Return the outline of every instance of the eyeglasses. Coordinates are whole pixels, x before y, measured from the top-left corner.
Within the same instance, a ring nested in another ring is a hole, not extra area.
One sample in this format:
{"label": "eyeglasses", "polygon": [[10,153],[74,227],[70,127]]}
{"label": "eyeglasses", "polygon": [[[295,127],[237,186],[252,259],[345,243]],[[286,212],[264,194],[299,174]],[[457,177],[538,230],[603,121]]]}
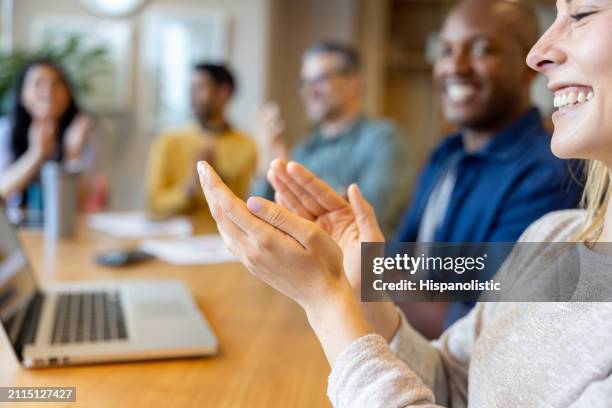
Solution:
{"label": "eyeglasses", "polygon": [[330,81],[335,77],[343,76],[348,74],[351,72],[345,68],[338,68],[328,72],[320,74],[312,78],[301,78],[299,85],[299,88],[302,89],[308,87],[317,87],[325,84]]}

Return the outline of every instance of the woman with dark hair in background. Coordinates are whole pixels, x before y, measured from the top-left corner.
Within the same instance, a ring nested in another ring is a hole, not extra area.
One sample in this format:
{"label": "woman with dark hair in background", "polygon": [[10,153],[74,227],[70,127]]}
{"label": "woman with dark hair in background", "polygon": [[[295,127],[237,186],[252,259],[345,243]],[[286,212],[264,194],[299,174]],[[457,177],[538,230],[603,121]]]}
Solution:
{"label": "woman with dark hair in background", "polygon": [[42,198],[39,175],[43,163],[50,160],[73,165],[83,165],[85,148],[91,129],[91,119],[80,111],[66,74],[58,64],[49,59],[38,59],[30,62],[23,69],[17,79],[14,107],[10,117],[0,118],[0,197],[5,199],[10,208],[18,207],[31,211],[42,210]]}

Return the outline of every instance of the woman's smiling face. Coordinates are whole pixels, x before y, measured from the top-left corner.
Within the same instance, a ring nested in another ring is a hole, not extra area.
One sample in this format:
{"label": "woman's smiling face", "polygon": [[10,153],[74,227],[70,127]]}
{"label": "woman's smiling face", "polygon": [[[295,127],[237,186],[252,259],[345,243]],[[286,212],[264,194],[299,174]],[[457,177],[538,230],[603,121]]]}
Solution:
{"label": "woman's smiling face", "polygon": [[596,159],[605,162],[608,166],[612,166],[612,0],[558,0],[557,5],[558,14],[555,21],[530,52],[527,62],[530,67],[546,75],[549,80],[548,87],[554,94],[555,111],[553,117],[555,129],[552,141],[552,150],[558,157],[565,158]]}

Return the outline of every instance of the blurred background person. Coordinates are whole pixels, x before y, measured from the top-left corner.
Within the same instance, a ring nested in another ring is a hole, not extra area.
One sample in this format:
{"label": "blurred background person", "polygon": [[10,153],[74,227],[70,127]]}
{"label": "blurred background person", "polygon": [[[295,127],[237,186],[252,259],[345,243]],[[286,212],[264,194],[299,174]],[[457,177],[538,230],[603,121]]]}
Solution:
{"label": "blurred background person", "polygon": [[[92,121],[88,116],[80,111],[68,77],[59,65],[50,59],[36,59],[27,64],[18,75],[15,97],[11,116],[0,118],[0,195],[5,199],[10,210],[19,209],[24,210],[25,214],[40,214],[43,204],[40,171],[45,161],[56,161],[86,170],[93,165],[93,150],[90,136],[92,128]],[[88,183],[82,183],[83,191]]]}
{"label": "blurred background person", "polygon": [[274,191],[265,178],[265,170],[273,158],[291,159],[304,164],[341,194],[345,196],[347,187],[352,183],[358,183],[364,194],[374,207],[386,235],[393,232],[407,202],[410,179],[410,161],[407,143],[390,122],[372,119],[364,114],[362,106],[362,80],[360,59],[356,51],[340,43],[322,42],[313,46],[304,53],[302,65],[300,94],[309,120],[314,124],[314,130],[291,150],[282,136],[284,126],[279,107],[274,104],[267,104],[258,113],[256,120],[256,135],[260,149],[260,177],[254,185],[253,194],[273,199]]}
{"label": "blurred background person", "polygon": [[[525,65],[525,57],[539,36],[538,22],[534,13],[524,4],[507,1],[482,2],[462,1],[446,18],[439,39],[439,46],[434,68],[434,80],[445,118],[460,130],[445,139],[434,151],[419,177],[412,200],[396,236],[396,240],[408,242],[515,242],[527,226],[548,212],[577,207],[582,189],[572,180],[568,162],[557,159],[550,151],[550,135],[544,126],[539,112],[532,104],[529,91],[536,73]],[[458,304],[414,303],[404,308],[413,325],[431,338],[437,337],[443,329],[468,312],[472,304]]]}
{"label": "blurred background person", "polygon": [[147,206],[150,215],[157,218],[162,218],[180,214],[188,214],[209,219],[210,215],[206,202],[198,191],[199,183],[196,171],[196,163],[201,160],[211,163],[235,194],[244,198],[248,192],[257,161],[256,146],[251,138],[234,129],[227,119],[226,109],[236,89],[236,84],[233,75],[225,65],[201,63],[195,66],[191,80],[191,104],[196,123],[189,125],[182,129],[169,131],[158,137],[151,148],[146,182]]}

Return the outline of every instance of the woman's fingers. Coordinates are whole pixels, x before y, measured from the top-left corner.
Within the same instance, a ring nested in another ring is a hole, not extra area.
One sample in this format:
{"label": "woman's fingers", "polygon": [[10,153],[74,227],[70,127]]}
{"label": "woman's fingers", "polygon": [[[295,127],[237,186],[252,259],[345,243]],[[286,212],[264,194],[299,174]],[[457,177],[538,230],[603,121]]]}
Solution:
{"label": "woman's fingers", "polygon": [[316,225],[309,221],[303,219],[284,208],[270,201],[260,197],[250,197],[247,202],[247,206],[250,211],[258,217],[279,230],[283,231],[301,244],[305,248],[310,248],[312,245],[312,240],[316,231]]}
{"label": "woman's fingers", "polygon": [[267,174],[267,178],[275,191],[275,201],[280,205],[288,209],[294,213],[308,220],[313,220],[317,217],[312,214],[282,180],[280,180],[274,171],[270,169]]}
{"label": "woman's fingers", "polygon": [[364,198],[357,184],[352,184],[348,190],[348,194],[349,202],[354,213],[360,234],[360,240],[363,242],[380,242],[384,241],[384,235],[381,231],[377,221],[376,215],[374,210],[370,203]]}
{"label": "woman's fingers", "polygon": [[277,159],[271,163],[270,170],[276,179],[284,185],[286,191],[290,191],[296,198],[296,201],[311,214],[316,217],[326,212],[328,210],[318,203],[317,198],[313,196],[298,183],[287,173],[285,161]]}
{"label": "woman's fingers", "polygon": [[[198,170],[202,187],[213,216],[217,222],[227,233],[231,237],[235,236],[243,242],[245,246],[252,241],[257,242],[258,246],[270,249],[278,246],[280,250],[282,245],[294,245],[292,249],[308,241],[304,237],[308,235],[307,221],[303,220],[281,207],[261,198],[253,198],[249,200],[249,208],[239,199],[230,190],[220,179],[212,167],[205,162],[198,162]],[[287,242],[287,235],[291,238],[291,242]],[[233,223],[236,228],[232,228]]]}
{"label": "woman's fingers", "polygon": [[[237,198],[221,180],[220,178],[208,163],[200,161],[197,166],[200,182],[212,215],[217,222],[222,225],[230,221],[234,223],[244,234],[249,235],[255,232],[258,226],[261,222],[250,215],[243,202]],[[259,225],[260,229],[264,225]]]}
{"label": "woman's fingers", "polygon": [[327,184],[317,177],[305,167],[298,163],[294,162],[289,162],[286,166],[285,172],[289,177],[290,181],[289,186],[299,186],[299,191],[305,191],[305,195],[312,198],[316,203],[327,211],[335,211],[347,205],[347,202]]}
{"label": "woman's fingers", "polygon": [[296,205],[288,200],[285,195],[276,191],[274,194],[274,201],[281,206],[289,210],[295,214],[307,220],[311,221],[315,221],[316,217],[311,214],[300,205]]}

